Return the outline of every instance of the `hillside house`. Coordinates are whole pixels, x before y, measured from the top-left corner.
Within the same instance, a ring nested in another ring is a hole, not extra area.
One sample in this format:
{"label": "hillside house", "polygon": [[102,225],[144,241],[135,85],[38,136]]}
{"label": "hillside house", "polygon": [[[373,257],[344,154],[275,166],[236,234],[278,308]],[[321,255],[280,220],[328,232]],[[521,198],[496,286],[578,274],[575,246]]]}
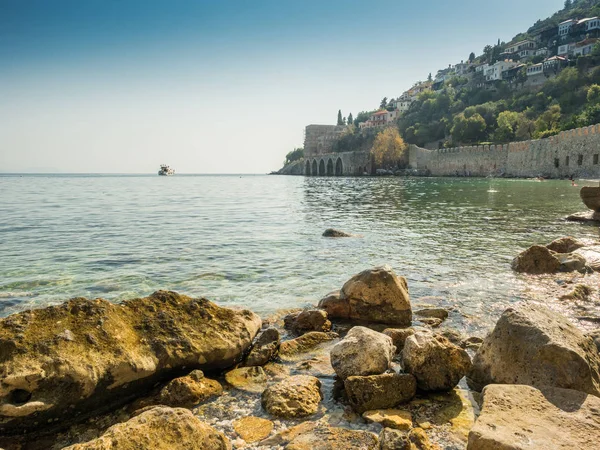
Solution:
{"label": "hillside house", "polygon": [[578,22],[574,19],[570,19],[560,23],[558,27],[558,33],[559,37],[563,40],[567,38],[571,30],[571,28]]}
{"label": "hillside house", "polygon": [[484,74],[487,82],[502,80],[502,73],[518,65],[518,64],[512,61],[498,61],[486,69]]}
{"label": "hillside house", "polygon": [[552,57],[548,58],[543,62],[544,72],[547,73],[556,73],[568,65],[568,61],[565,57],[557,56]]}
{"label": "hillside house", "polygon": [[582,30],[583,31],[587,33],[591,32],[595,30],[600,30],[600,18],[596,17],[592,17],[594,18],[587,18],[579,20],[577,23],[578,26],[581,26]]}
{"label": "hillside house", "polygon": [[508,44],[505,49],[505,53],[518,54],[523,51],[531,50],[535,50],[536,46],[536,42],[532,40],[525,40],[512,44]]}
{"label": "hillside house", "polygon": [[598,39],[587,39],[577,43],[573,46],[572,51],[573,56],[584,56],[590,54],[598,41]]}
{"label": "hillside house", "polygon": [[392,102],[393,107],[400,113],[403,113],[407,111],[412,103],[412,100],[409,98],[404,98],[400,97],[400,98]]}
{"label": "hillside house", "polygon": [[538,75],[543,75],[543,63],[538,63],[527,67],[526,72],[528,77]]}
{"label": "hillside house", "polygon": [[557,55],[560,56],[567,56],[572,53],[573,47],[574,49],[574,44],[570,43],[566,44],[564,44],[559,46],[557,51]]}
{"label": "hillside house", "polygon": [[543,47],[543,48],[536,49],[534,53],[534,56],[542,56],[547,57],[550,53],[549,49],[547,47]]}
{"label": "hillside house", "polygon": [[384,126],[390,123],[394,120],[398,118],[399,113],[400,112],[396,110],[392,111],[383,110],[373,113],[367,121],[359,124],[359,129],[379,127]]}

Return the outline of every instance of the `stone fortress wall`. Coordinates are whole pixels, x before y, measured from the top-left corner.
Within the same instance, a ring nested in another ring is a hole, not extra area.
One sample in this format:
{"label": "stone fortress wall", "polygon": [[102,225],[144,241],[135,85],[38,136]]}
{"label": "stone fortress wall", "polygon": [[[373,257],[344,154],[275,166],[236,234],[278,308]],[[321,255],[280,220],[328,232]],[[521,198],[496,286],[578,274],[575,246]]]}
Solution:
{"label": "stone fortress wall", "polygon": [[562,132],[557,135],[544,139],[518,142],[502,145],[471,146],[434,150],[427,150],[411,144],[409,151],[409,164],[411,168],[429,171],[432,176],[465,176],[484,177],[488,176],[529,177],[543,176],[549,178],[559,178],[571,176],[579,178],[587,177],[600,178],[600,124]]}

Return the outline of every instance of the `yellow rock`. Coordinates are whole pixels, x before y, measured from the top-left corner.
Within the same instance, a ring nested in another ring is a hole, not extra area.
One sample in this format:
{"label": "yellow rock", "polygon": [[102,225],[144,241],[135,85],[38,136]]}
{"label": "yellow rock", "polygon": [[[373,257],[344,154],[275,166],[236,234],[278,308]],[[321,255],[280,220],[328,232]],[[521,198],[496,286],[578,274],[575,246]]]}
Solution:
{"label": "yellow rock", "polygon": [[242,439],[248,443],[256,442],[264,439],[268,437],[272,430],[274,425],[270,420],[260,418],[252,416],[249,416],[233,421],[233,427],[235,431]]}
{"label": "yellow rock", "polygon": [[267,384],[267,377],[262,367],[244,367],[240,368],[234,369],[225,374],[225,378],[228,384],[240,390],[253,393],[259,393],[263,392]]}
{"label": "yellow rock", "polygon": [[386,410],[374,410],[363,412],[363,418],[369,422],[373,422],[381,424],[382,426],[396,429],[406,431],[410,430],[412,427],[412,416],[409,411],[394,409],[388,409]]}

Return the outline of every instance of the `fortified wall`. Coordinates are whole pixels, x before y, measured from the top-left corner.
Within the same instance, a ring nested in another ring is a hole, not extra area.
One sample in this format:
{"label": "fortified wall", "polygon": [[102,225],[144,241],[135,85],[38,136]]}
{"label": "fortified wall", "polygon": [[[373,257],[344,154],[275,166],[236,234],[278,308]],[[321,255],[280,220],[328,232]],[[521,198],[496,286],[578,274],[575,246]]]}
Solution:
{"label": "fortified wall", "polygon": [[600,178],[600,124],[562,132],[557,135],[544,139],[518,142],[502,145],[471,146],[434,150],[427,150],[411,144],[409,151],[409,164],[412,169],[427,170],[434,176],[465,176],[484,177],[488,176],[527,177],[543,176],[549,178],[559,178],[571,176],[579,178],[589,177]]}
{"label": "fortified wall", "polygon": [[333,152],[333,146],[341,134],[346,128],[346,126],[324,125],[307,125],[305,130],[304,153],[305,157],[312,157],[325,155]]}

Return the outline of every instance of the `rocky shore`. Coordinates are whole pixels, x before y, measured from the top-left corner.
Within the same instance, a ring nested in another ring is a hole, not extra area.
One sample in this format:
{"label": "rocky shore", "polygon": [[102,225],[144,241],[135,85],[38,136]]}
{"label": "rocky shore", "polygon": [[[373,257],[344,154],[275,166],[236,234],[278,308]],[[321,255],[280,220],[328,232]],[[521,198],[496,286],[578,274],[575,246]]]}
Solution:
{"label": "rocky shore", "polygon": [[[380,450],[596,448],[600,429],[600,332],[596,326],[584,331],[558,312],[534,301],[520,302],[505,310],[485,338],[465,335],[443,324],[455,312],[434,305],[414,310],[407,281],[387,267],[377,267],[352,276],[339,290],[325,295],[315,307],[286,313],[263,320],[251,311],[222,308],[205,299],[195,299],[172,292],[159,291],[147,297],[114,304],[104,300],[73,299],[61,305],[19,313],[0,320],[0,447],[6,450],[47,449],[286,449],[293,450],[376,449]],[[585,279],[600,270],[600,247],[565,237],[548,245],[531,247],[515,258],[512,269],[533,278],[574,273]],[[562,301],[569,303],[593,302],[593,287],[578,282]]]}

